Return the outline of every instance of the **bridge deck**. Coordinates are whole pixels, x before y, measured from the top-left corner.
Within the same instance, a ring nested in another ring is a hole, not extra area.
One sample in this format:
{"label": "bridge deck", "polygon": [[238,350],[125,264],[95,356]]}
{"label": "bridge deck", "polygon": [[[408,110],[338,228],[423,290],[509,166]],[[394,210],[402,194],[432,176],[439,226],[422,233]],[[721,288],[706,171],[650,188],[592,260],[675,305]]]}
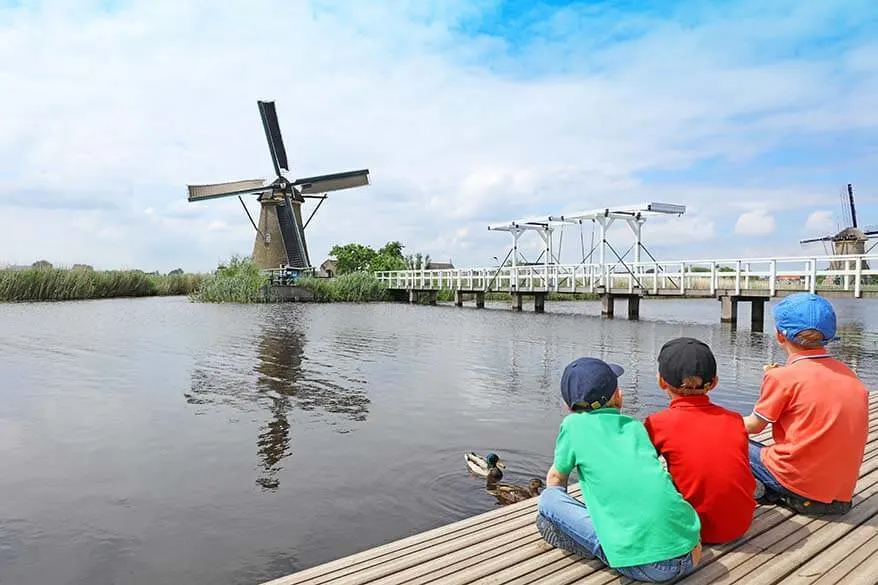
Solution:
{"label": "bridge deck", "polygon": [[[418,583],[479,584],[527,584],[563,585],[574,582],[599,585],[632,582],[594,561],[587,561],[548,546],[543,542],[534,525],[536,498],[486,513],[271,581],[268,585],[333,585]],[[750,585],[827,585],[841,583],[852,585],[875,585],[878,577],[878,392],[870,394],[870,434],[852,511],[838,519],[829,520],[805,517],[776,506],[759,506],[749,532],[736,542],[720,546],[706,546],[702,562],[695,573],[677,582],[688,585],[743,583]],[[577,486],[570,486],[571,493],[578,493]],[[764,432],[760,439],[766,440],[770,435]]]}

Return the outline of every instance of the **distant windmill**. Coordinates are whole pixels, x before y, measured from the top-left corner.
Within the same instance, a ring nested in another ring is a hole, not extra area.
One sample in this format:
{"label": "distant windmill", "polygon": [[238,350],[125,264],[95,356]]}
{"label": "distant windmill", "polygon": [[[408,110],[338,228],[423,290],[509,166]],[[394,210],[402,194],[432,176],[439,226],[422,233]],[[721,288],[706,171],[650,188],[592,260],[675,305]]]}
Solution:
{"label": "distant windmill", "polygon": [[[867,226],[861,229],[858,224],[852,184],[847,184],[847,198],[843,189],[841,193],[842,205],[842,213],[846,226],[834,235],[828,235],[821,237],[801,240],[801,244],[823,242],[825,246],[831,242],[833,255],[860,255],[868,253],[878,242],[867,247],[868,242],[878,237],[878,226]],[[830,264],[830,270],[844,270],[844,261],[835,261]],[[862,268],[868,270],[868,263],[864,261]]]}
{"label": "distant windmill", "polygon": [[[305,238],[304,230],[326,197],[327,192],[369,185],[369,173],[368,169],[305,178],[289,181],[280,170],[290,171],[277,117],[274,102],[257,101],[276,176],[272,182],[267,184],[262,178],[216,184],[188,185],[188,198],[190,202],[237,195],[257,233],[252,254],[254,263],[262,269],[274,269],[285,266],[301,270],[312,270]],[[249,194],[256,194],[261,205],[258,226],[254,221],[241,196]],[[302,220],[301,206],[306,198],[317,198],[321,200],[306,221]]]}

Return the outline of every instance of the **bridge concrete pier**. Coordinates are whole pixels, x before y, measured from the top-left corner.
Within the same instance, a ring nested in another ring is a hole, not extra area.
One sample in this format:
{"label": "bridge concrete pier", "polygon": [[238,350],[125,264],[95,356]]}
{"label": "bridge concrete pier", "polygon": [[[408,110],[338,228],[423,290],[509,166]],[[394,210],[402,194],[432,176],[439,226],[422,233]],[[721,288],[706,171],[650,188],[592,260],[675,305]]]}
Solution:
{"label": "bridge concrete pier", "polygon": [[522,311],[524,296],[533,296],[534,300],[534,312],[539,313],[543,313],[545,310],[545,302],[547,294],[546,292],[534,292],[530,293],[510,292],[512,310],[518,312]]}
{"label": "bridge concrete pier", "polygon": [[601,303],[601,315],[609,318],[613,318],[615,314],[615,302],[617,298],[622,298],[626,300],[627,308],[627,316],[629,320],[639,320],[639,313],[641,297],[640,293],[619,294],[611,293],[600,293]]}
{"label": "bridge concrete pier", "polygon": [[464,297],[467,295],[472,295],[475,299],[475,308],[485,308],[485,291],[468,291],[459,289],[454,291],[454,302],[455,306],[462,307],[464,302]]}
{"label": "bridge concrete pier", "polygon": [[764,329],[765,304],[770,298],[759,296],[720,295],[719,299],[721,303],[721,322],[737,325],[738,319],[738,305],[741,301],[750,303],[751,311],[751,329],[761,333]]}

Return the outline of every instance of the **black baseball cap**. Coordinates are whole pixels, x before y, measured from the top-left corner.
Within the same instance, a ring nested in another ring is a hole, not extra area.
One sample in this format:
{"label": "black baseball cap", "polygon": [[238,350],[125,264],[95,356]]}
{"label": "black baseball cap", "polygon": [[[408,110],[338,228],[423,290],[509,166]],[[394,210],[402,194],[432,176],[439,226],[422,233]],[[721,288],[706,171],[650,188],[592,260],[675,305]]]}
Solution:
{"label": "black baseball cap", "polygon": [[680,388],[685,378],[695,376],[700,377],[704,385],[708,385],[717,375],[717,367],[715,358],[708,345],[697,339],[686,337],[681,337],[669,341],[662,346],[658,356],[658,362],[659,372],[664,380],[673,387]]}
{"label": "black baseball cap", "polygon": [[561,381],[561,393],[566,404],[571,408],[586,410],[596,409],[605,406],[615,393],[618,387],[618,377],[624,373],[622,366],[612,363],[608,363],[596,358],[586,357],[581,357],[568,364],[563,373]]}

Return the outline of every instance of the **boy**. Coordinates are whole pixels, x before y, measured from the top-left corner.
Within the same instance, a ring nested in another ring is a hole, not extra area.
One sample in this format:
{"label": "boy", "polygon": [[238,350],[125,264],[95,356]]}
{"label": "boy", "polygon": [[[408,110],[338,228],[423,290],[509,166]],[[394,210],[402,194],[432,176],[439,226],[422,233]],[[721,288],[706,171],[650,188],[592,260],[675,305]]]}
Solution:
{"label": "boy", "polygon": [[645,421],[645,427],[659,454],[666,459],[671,477],[684,499],[694,507],[701,521],[701,542],[707,544],[720,544],[734,540],[745,534],[751,525],[756,504],[754,497],[755,485],[748,458],[748,435],[740,414],[713,404],[706,394],[718,384],[717,368],[715,358],[708,345],[696,339],[682,337],[667,342],[658,354],[658,384],[672,398],[668,409],[648,416]]}
{"label": "boy", "polygon": [[767,369],[764,375],[759,397],[751,415],[744,417],[745,426],[750,434],[760,433],[770,422],[774,444],[768,447],[751,440],[750,461],[753,473],[765,491],[762,501],[780,503],[804,514],[843,514],[849,510],[865,448],[868,432],[868,391],[852,370],[829,354],[824,347],[836,335],[836,316],[831,304],[820,296],[809,293],[796,293],[785,298],[773,308],[777,342],[788,355],[785,366]]}
{"label": "boy", "polygon": [[[622,396],[617,383],[623,367],[593,358],[579,358],[565,368],[561,381],[561,395],[571,412],[561,423],[554,454],[554,462],[547,475],[546,488],[539,497],[537,527],[548,544],[600,561],[625,576],[638,581],[663,582],[691,573],[701,558],[700,522],[695,510],[680,496],[660,462],[642,423],[621,413]],[[573,498],[565,491],[569,475],[575,467],[578,473],[584,503]]]}

